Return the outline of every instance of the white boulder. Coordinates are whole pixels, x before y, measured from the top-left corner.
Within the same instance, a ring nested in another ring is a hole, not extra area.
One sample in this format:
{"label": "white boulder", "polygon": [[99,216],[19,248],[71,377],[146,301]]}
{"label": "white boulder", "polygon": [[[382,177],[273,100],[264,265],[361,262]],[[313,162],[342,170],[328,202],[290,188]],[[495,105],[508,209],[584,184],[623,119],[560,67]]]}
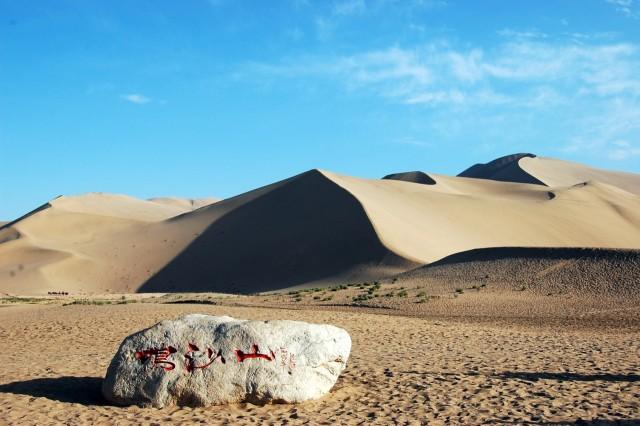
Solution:
{"label": "white boulder", "polygon": [[163,407],[169,405],[203,406],[247,401],[255,403],[282,402],[294,403],[321,397],[330,390],[345,367],[351,348],[351,339],[346,331],[334,326],[282,320],[268,321],[251,321],[197,314],[190,314],[177,319],[164,321],[126,338],[108,367],[102,390],[107,400],[117,404]]}

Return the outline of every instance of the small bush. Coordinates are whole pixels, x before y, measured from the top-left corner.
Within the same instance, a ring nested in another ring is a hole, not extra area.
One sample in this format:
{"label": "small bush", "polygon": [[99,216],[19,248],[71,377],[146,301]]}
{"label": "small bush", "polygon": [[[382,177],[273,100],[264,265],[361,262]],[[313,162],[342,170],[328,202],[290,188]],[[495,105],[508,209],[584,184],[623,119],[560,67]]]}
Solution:
{"label": "small bush", "polygon": [[456,288],[455,291],[456,293],[460,294],[464,293],[464,289],[462,288]]}
{"label": "small bush", "polygon": [[369,300],[373,298],[371,295],[367,294],[360,294],[362,295],[355,296],[351,299],[355,302],[358,302],[365,301]]}
{"label": "small bush", "polygon": [[403,298],[408,296],[408,295],[407,291],[403,289],[404,290],[399,291],[397,294],[398,297],[403,297]]}
{"label": "small bush", "polygon": [[63,306],[76,305],[94,305],[99,306],[111,304],[111,302],[106,300],[97,300],[81,299],[77,299],[69,303],[64,304]]}

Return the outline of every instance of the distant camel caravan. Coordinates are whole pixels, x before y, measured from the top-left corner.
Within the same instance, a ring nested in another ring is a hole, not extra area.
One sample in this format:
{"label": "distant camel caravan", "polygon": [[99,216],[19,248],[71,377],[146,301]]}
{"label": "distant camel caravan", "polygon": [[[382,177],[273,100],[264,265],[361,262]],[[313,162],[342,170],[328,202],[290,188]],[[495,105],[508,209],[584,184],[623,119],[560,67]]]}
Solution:
{"label": "distant camel caravan", "polygon": [[54,291],[50,291],[46,294],[51,295],[60,296],[64,296],[69,295],[69,293],[65,291],[56,292]]}

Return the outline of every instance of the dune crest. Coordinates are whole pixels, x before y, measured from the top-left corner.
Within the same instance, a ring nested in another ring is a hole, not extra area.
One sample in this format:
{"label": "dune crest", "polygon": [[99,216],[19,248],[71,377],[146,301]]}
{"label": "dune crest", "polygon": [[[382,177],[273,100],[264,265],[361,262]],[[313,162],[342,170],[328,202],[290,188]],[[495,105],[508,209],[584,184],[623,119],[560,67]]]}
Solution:
{"label": "dune crest", "polygon": [[613,171],[595,168],[583,164],[525,153],[504,156],[487,163],[474,165],[462,172],[457,176],[508,182],[529,183],[554,187],[570,186],[589,181],[595,181],[614,186],[640,196],[640,175],[632,173]]}
{"label": "dune crest", "polygon": [[489,162],[476,164],[457,175],[460,177],[464,177],[493,180],[507,182],[538,184],[544,184],[539,179],[523,170],[520,165],[520,160],[526,158],[535,158],[535,154],[525,153],[518,153],[504,156]]}
{"label": "dune crest", "polygon": [[436,182],[432,177],[425,173],[420,171],[412,171],[410,172],[404,172],[386,175],[381,179],[396,180],[417,183],[421,184],[432,185],[436,183]]}
{"label": "dune crest", "polygon": [[155,197],[148,200],[149,201],[161,204],[180,207],[187,211],[195,210],[202,207],[212,204],[220,200],[212,197],[206,198],[200,198],[192,199],[188,198],[172,197]]}

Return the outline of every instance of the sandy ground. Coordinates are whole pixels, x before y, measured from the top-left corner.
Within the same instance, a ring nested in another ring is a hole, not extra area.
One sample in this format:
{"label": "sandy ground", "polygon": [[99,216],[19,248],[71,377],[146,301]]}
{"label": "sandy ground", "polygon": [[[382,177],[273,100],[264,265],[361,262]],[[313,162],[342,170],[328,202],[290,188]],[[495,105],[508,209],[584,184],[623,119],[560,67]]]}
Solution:
{"label": "sandy ground", "polygon": [[[318,306],[312,309],[284,309],[195,304],[161,304],[146,302],[116,305],[14,304],[0,308],[0,339],[4,347],[0,354],[0,423],[17,424],[301,424],[507,424],[640,424],[640,332],[636,321],[613,327],[608,322],[601,327],[575,326],[562,320],[540,325],[504,320],[499,324],[486,321],[479,323],[472,317],[459,316],[454,319],[387,315],[384,308],[365,313],[362,309],[344,306],[339,310]],[[296,405],[257,406],[249,404],[203,408],[164,408],[115,407],[107,404],[100,395],[101,380],[111,357],[125,336],[160,320],[192,312],[222,314],[251,319],[292,319],[335,324],[348,330],[353,340],[352,354],[347,368],[330,394],[319,400]],[[561,311],[562,303],[556,303],[556,313]]]}

